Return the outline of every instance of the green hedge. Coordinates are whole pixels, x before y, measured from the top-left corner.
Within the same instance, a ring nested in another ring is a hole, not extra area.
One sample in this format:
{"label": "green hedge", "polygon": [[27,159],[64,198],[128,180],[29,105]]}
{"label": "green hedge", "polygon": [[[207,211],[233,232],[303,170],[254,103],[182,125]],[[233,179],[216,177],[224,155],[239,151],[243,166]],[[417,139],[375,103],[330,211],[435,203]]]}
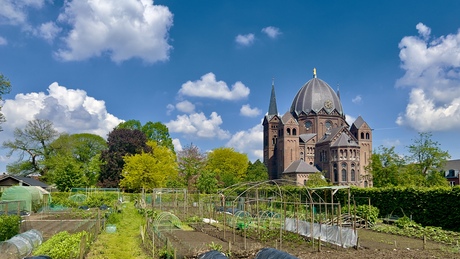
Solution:
{"label": "green hedge", "polygon": [[[395,187],[393,188],[352,188],[351,193],[352,197],[369,197],[373,206],[377,207],[380,211],[380,216],[384,217],[388,215],[394,215],[411,217],[416,222],[426,226],[435,226],[457,231],[460,231],[460,187],[416,188],[407,188]],[[347,193],[342,189],[336,196],[343,203],[346,199]],[[358,205],[368,203],[367,199],[355,199]]]}

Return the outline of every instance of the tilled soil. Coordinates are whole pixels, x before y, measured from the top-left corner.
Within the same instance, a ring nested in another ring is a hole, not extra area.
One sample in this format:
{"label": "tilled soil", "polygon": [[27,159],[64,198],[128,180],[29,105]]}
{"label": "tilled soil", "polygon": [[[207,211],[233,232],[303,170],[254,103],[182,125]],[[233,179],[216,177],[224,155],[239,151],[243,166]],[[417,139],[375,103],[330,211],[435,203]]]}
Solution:
{"label": "tilled soil", "polygon": [[358,233],[359,239],[359,249],[351,248],[346,249],[325,243],[323,243],[319,252],[317,243],[313,246],[310,242],[296,243],[285,242],[280,246],[275,240],[265,243],[255,239],[245,238],[239,234],[234,234],[230,231],[224,231],[208,224],[197,224],[194,231],[175,230],[165,234],[167,235],[172,245],[176,250],[177,258],[198,258],[199,255],[210,250],[214,247],[221,247],[223,251],[231,253],[231,258],[252,259],[261,248],[268,247],[272,247],[284,251],[301,259],[306,258],[381,258],[460,258],[460,254],[456,248],[432,242],[428,242],[424,245],[422,240],[387,234],[375,232],[370,230],[360,229]]}

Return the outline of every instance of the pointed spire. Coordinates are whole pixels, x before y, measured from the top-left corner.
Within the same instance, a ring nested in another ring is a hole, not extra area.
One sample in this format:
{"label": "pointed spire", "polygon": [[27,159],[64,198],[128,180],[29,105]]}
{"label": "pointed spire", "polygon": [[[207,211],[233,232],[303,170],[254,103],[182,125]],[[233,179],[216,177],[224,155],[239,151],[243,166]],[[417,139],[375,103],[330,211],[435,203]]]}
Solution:
{"label": "pointed spire", "polygon": [[270,101],[268,113],[268,115],[278,115],[276,100],[274,84],[274,77],[272,80],[272,87]]}

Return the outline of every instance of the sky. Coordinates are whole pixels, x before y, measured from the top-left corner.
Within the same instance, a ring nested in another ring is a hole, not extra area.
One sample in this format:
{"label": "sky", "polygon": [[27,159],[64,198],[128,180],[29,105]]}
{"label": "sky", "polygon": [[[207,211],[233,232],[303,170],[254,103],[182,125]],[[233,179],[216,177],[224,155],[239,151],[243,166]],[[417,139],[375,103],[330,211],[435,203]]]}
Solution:
{"label": "sky", "polygon": [[[373,148],[394,146],[400,155],[407,154],[407,148],[418,136],[418,132],[430,132],[442,150],[448,151],[452,159],[460,159],[460,0],[445,0],[440,4],[434,1],[265,1],[253,0],[215,1],[83,0],[64,1],[42,0],[0,0],[0,71],[12,84],[12,92],[3,96],[2,111],[7,119],[0,134],[0,142],[13,139],[14,128],[24,128],[28,121],[35,119],[50,119],[59,132],[74,133],[93,133],[105,137],[120,122],[133,119],[143,123],[160,121],[168,127],[177,152],[193,143],[204,152],[220,147],[230,147],[247,154],[250,160],[262,159],[262,120],[268,109],[272,83],[275,87],[278,110],[282,115],[288,111],[298,90],[312,78],[315,67],[318,77],[340,92],[343,109],[350,124],[360,115],[373,129]],[[18,158],[6,156],[8,150],[0,150],[0,172],[5,171],[6,165]]]}

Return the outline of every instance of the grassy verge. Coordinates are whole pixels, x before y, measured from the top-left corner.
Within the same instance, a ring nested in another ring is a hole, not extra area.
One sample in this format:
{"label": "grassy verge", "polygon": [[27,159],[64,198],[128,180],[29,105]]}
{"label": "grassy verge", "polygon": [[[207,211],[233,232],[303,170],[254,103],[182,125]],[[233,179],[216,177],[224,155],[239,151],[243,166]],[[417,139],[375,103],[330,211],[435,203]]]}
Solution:
{"label": "grassy verge", "polygon": [[104,232],[99,235],[97,239],[93,244],[89,253],[86,258],[91,259],[122,259],[129,258],[140,259],[149,258],[142,249],[141,244],[140,227],[143,223],[143,218],[134,207],[132,203],[126,203],[121,214],[120,220],[116,225],[117,229],[115,233],[108,233]]}

